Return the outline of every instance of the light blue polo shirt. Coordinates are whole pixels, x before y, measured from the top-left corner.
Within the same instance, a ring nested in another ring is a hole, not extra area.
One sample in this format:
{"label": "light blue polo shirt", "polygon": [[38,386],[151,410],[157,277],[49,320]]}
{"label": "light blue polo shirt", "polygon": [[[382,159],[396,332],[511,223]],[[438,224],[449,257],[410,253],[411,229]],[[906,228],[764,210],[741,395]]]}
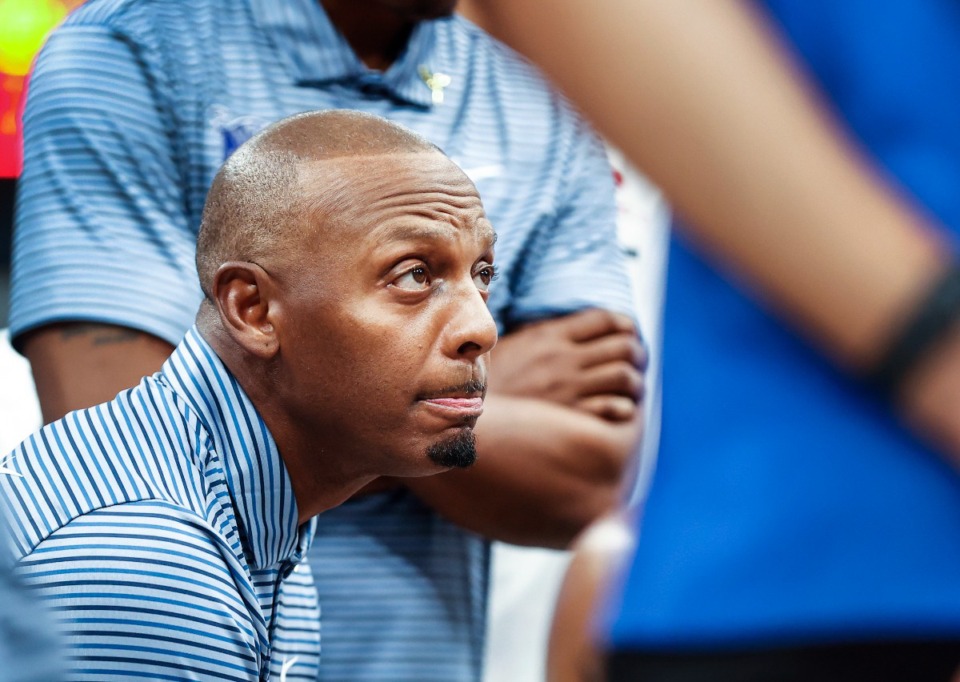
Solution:
{"label": "light blue polo shirt", "polygon": [[14,473],[0,476],[0,498],[5,501],[16,574],[51,608],[61,628],[71,680],[183,679],[245,682],[283,680],[315,680],[319,661],[319,614],[309,569],[299,566],[314,534],[315,519],[300,527],[291,481],[273,438],[242,388],[194,327],[158,373],[100,406],[72,413],[33,434],[3,461]]}
{"label": "light blue polo shirt", "polygon": [[[37,61],[25,115],[25,165],[19,188],[12,276],[11,327],[15,342],[25,331],[59,320],[92,320],[138,328],[175,344],[192,322],[200,297],[194,263],[194,242],[208,185],[223,159],[263,125],[304,110],[350,107],[385,116],[426,136],[460,164],[474,180],[499,238],[495,257],[503,275],[491,292],[490,307],[502,332],[530,320],[591,306],[630,312],[630,284],[616,237],[612,176],[599,140],[530,65],[460,17],[418,24],[395,64],[384,73],[368,71],[333,27],[316,0],[93,0],[75,13],[51,38]],[[323,608],[323,680],[478,680],[486,605],[487,543],[442,520],[404,490],[359,500],[322,515],[311,558]],[[447,83],[439,97],[426,81]]]}

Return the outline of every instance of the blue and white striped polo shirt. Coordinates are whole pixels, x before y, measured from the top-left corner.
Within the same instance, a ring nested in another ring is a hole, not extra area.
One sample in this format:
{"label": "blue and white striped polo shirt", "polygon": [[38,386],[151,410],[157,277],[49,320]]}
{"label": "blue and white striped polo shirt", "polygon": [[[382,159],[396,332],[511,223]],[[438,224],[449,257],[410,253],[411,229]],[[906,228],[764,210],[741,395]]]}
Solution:
{"label": "blue and white striped polo shirt", "polygon": [[315,520],[300,527],[290,479],[273,439],[248,396],[193,327],[160,372],[107,403],[70,414],[29,437],[4,462],[20,475],[0,475],[0,492],[9,507],[8,526],[18,575],[52,607],[62,628],[73,681],[144,680],[313,680],[319,665],[318,605],[308,569],[297,567],[314,534]]}
{"label": "blue and white striped polo shirt", "polygon": [[[262,126],[305,109],[354,108],[385,116],[426,136],[459,163],[474,180],[499,237],[496,257],[502,276],[491,292],[490,307],[502,332],[525,321],[593,306],[631,312],[629,281],[616,239],[612,177],[601,145],[584,123],[526,62],[460,17],[420,23],[394,65],[383,73],[367,70],[330,23],[317,0],[91,0],[52,36],[37,62],[25,116],[25,167],[18,191],[10,326],[15,340],[31,328],[59,320],[93,320],[141,329],[175,344],[191,323],[200,297],[194,263],[195,238],[208,185],[224,157]],[[486,608],[487,552],[483,541],[444,521],[404,490],[357,500],[322,515],[311,558],[324,612],[322,678],[339,682],[406,679],[447,681],[479,679]],[[437,100],[425,81],[448,83]]]}

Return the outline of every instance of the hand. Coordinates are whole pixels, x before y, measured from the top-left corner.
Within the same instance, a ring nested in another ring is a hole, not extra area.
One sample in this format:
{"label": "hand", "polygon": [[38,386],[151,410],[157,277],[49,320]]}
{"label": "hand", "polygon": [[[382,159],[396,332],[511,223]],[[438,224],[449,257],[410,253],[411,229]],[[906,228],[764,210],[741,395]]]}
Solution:
{"label": "hand", "polygon": [[647,361],[646,352],[631,318],[600,309],[590,309],[558,318],[527,324],[501,338],[492,355],[491,369],[488,384],[490,391],[518,397],[536,398],[572,407],[611,421],[626,421],[634,418],[644,391],[643,376]]}

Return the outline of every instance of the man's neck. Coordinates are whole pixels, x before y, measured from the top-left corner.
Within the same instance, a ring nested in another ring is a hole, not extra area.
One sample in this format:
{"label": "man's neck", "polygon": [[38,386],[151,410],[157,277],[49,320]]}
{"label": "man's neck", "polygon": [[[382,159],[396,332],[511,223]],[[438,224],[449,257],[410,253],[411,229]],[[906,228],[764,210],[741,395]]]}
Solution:
{"label": "man's neck", "polygon": [[342,448],[330,444],[319,434],[313,432],[304,425],[296,425],[284,412],[271,409],[271,397],[266,395],[261,415],[274,438],[290,478],[301,524],[318,514],[340,505],[378,477],[361,471],[354,465],[363,458],[353,457]]}
{"label": "man's neck", "polygon": [[237,347],[218,323],[210,306],[203,305],[197,319],[199,331],[240,385],[264,422],[275,442],[291,481],[300,524],[322,512],[339,505],[378,477],[367,473],[357,465],[363,458],[349,457],[344,447],[330,441],[306,423],[298,423],[285,404],[271,377],[271,372],[259,361],[250,357]]}
{"label": "man's neck", "polygon": [[403,51],[414,25],[410,20],[387,8],[375,6],[371,3],[354,0],[320,0],[331,22],[342,34],[360,60],[369,68],[382,71],[387,69]]}

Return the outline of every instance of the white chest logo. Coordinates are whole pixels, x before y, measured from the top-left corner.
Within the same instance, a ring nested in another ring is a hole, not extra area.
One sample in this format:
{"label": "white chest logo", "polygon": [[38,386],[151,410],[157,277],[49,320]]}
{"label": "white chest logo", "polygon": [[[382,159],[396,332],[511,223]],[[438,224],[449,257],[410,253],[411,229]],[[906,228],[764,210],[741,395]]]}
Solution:
{"label": "white chest logo", "polygon": [[20,477],[24,476],[9,465],[16,455],[12,453],[4,462],[0,463],[0,475],[6,475]]}
{"label": "white chest logo", "polygon": [[280,682],[286,682],[287,674],[288,672],[298,660],[299,656],[295,656],[289,660],[285,659],[284,660],[281,667]]}

